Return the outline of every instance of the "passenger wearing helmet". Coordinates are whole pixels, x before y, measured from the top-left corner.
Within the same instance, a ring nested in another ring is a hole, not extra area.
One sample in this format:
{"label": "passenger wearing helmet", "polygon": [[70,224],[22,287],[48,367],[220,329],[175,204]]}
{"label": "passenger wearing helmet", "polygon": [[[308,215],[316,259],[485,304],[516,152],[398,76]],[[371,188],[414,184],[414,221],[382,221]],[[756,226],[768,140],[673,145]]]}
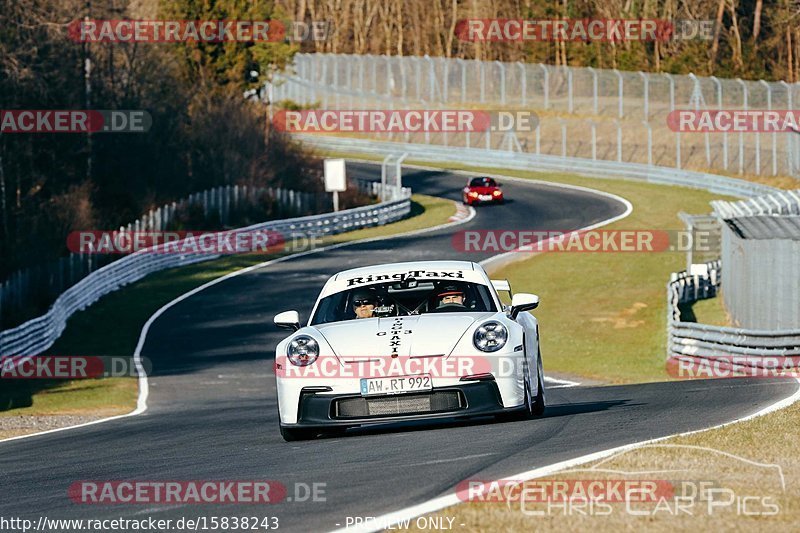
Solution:
{"label": "passenger wearing helmet", "polygon": [[353,309],[357,319],[366,318],[372,318],[378,300],[375,292],[369,289],[360,289],[353,294],[352,301]]}
{"label": "passenger wearing helmet", "polygon": [[437,309],[441,309],[446,307],[453,308],[465,308],[464,302],[465,298],[464,290],[460,286],[452,284],[454,285],[446,285],[441,288],[438,295],[438,305]]}

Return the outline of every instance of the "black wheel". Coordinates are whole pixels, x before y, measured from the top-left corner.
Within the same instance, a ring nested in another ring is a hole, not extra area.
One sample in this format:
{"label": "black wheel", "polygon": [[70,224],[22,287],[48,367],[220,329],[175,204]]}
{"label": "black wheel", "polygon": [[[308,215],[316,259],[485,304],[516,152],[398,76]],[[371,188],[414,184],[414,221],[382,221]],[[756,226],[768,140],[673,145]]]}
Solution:
{"label": "black wheel", "polygon": [[540,416],[544,413],[546,406],[544,380],[540,349],[537,353],[537,389],[537,393],[533,401],[531,412],[533,416]]}
{"label": "black wheel", "polygon": [[12,406],[12,399],[10,395],[3,391],[0,391],[0,411],[10,410]]}
{"label": "black wheel", "polygon": [[17,408],[24,408],[33,406],[33,400],[32,396],[28,393],[23,392],[13,397],[12,402],[12,407],[16,409]]}
{"label": "black wheel", "polygon": [[531,396],[531,392],[529,384],[529,372],[526,364],[524,372],[524,407],[514,411],[497,415],[496,418],[502,422],[529,420],[533,415],[534,417],[535,401]]}
{"label": "black wheel", "polygon": [[310,440],[316,436],[316,432],[317,431],[303,428],[290,428],[280,425],[280,431],[281,435],[285,441],[290,442],[306,440]]}

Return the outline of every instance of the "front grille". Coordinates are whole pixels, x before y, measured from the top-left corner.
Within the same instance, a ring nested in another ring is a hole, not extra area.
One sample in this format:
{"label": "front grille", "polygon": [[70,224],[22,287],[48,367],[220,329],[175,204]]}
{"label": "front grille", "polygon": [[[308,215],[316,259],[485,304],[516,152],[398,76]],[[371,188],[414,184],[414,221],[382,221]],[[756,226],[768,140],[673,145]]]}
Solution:
{"label": "front grille", "polygon": [[451,391],[437,391],[432,393],[368,398],[359,397],[355,398],[347,398],[334,401],[333,406],[333,418],[361,418],[375,416],[394,416],[398,415],[431,413],[458,410],[465,407],[465,402],[459,390]]}

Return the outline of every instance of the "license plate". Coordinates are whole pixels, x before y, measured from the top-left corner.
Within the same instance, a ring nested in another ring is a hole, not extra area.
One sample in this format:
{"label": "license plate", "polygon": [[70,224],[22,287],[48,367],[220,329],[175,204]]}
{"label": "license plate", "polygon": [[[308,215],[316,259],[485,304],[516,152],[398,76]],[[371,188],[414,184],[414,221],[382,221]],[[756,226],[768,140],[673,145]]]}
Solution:
{"label": "license plate", "polygon": [[398,394],[432,390],[431,376],[427,374],[422,375],[406,376],[378,378],[363,378],[360,380],[361,396],[368,396]]}
{"label": "license plate", "polygon": [[480,195],[479,198],[482,201],[488,201],[492,200],[492,196],[490,195]]}

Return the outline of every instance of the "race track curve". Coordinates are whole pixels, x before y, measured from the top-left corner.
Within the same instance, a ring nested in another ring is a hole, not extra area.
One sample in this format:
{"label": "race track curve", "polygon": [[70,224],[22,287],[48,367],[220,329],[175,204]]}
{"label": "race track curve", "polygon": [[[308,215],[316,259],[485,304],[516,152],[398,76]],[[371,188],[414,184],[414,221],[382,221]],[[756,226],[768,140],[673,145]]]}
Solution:
{"label": "race track curve", "polygon": [[[797,383],[767,379],[675,382],[605,387],[558,388],[549,391],[546,417],[531,421],[404,424],[349,431],[349,435],[288,444],[279,436],[272,360],[275,346],[285,333],[272,326],[272,316],[281,310],[296,309],[306,318],[326,277],[346,268],[399,260],[450,259],[482,260],[491,255],[457,253],[451,246],[451,232],[466,229],[523,229],[568,230],[586,226],[622,213],[626,206],[608,197],[554,186],[505,182],[504,191],[511,201],[504,206],[478,208],[477,216],[465,225],[427,234],[349,246],[271,265],[217,284],[172,307],[153,324],[142,354],[153,362],[148,411],[141,416],[0,444],[0,516],[32,518],[172,518],[207,516],[278,516],[281,531],[325,531],[344,526],[347,516],[376,516],[439,496],[467,478],[493,479],[624,444],[714,425],[745,416],[795,392]],[[273,505],[78,505],[67,497],[68,486],[79,480],[275,480],[289,487],[289,498]],[[466,178],[442,172],[406,169],[403,183],[420,193],[458,199]],[[324,483],[324,501],[293,501],[295,483]],[[356,174],[373,178],[380,173],[378,166],[349,165]],[[542,335],[569,335],[551,324]],[[514,287],[519,291],[537,292],[535,287]],[[558,301],[544,301],[542,305],[558,305]]]}

